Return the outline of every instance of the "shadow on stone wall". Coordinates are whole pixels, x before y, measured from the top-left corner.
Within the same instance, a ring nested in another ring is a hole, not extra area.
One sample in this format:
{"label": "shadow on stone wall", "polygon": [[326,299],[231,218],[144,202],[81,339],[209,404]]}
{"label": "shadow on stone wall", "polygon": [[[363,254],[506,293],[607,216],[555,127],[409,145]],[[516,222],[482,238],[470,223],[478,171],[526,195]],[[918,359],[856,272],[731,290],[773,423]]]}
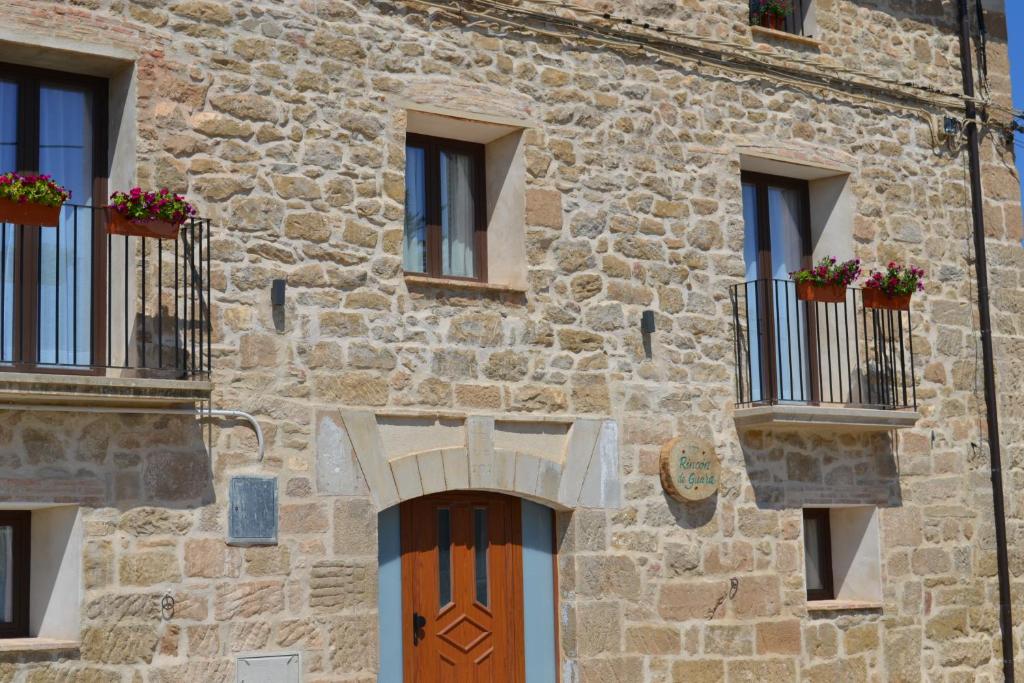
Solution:
{"label": "shadow on stone wall", "polygon": [[740,443],[748,474],[758,507],[773,510],[801,508],[812,505],[875,505],[883,507],[901,506],[902,494],[895,442],[889,433],[872,434],[811,432],[771,432],[749,431],[740,433]]}
{"label": "shadow on stone wall", "polygon": [[662,492],[669,511],[678,527],[691,530],[701,528],[709,524],[715,516],[718,503],[718,493],[703,501],[691,502],[679,502],[667,494]]}
{"label": "shadow on stone wall", "polygon": [[189,509],[208,505],[215,500],[210,454],[204,438],[202,423],[192,416],[25,412],[7,412],[0,421],[0,501],[31,503],[57,503],[125,509],[143,506]]}

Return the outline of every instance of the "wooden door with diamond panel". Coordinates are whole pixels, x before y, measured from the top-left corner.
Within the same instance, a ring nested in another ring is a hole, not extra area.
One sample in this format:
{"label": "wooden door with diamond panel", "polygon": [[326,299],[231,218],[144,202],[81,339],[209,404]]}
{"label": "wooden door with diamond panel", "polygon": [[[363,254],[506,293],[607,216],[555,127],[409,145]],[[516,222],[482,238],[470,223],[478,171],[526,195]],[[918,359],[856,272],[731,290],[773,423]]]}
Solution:
{"label": "wooden door with diamond panel", "polygon": [[497,494],[460,492],[440,494],[406,502],[401,507],[404,656],[404,678],[407,683],[522,683],[524,679],[521,522],[519,499]]}

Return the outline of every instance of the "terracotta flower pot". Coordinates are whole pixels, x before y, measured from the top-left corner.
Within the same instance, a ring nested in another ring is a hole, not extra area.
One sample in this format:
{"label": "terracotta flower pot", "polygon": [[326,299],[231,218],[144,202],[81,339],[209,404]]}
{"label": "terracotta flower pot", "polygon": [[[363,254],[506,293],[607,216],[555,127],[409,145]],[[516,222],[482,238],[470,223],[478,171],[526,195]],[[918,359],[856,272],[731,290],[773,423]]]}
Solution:
{"label": "terracotta flower pot", "polygon": [[180,225],[160,220],[132,220],[111,207],[108,211],[108,233],[115,235],[150,237],[162,239],[173,239],[177,237]]}
{"label": "terracotta flower pot", "polygon": [[769,29],[782,31],[785,30],[785,17],[781,15],[766,12],[760,16],[760,24],[761,26]]}
{"label": "terracotta flower pot", "polygon": [[0,221],[9,223],[27,225],[36,225],[42,227],[58,227],[62,205],[48,206],[27,202],[23,203],[8,199],[0,199]]}
{"label": "terracotta flower pot", "polygon": [[866,288],[862,290],[863,301],[866,308],[890,310],[909,310],[912,294],[898,295],[890,295],[877,288]]}
{"label": "terracotta flower pot", "polygon": [[804,301],[812,301],[834,303],[841,303],[845,301],[846,297],[846,286],[832,284],[826,285],[819,285],[810,281],[798,282],[796,286],[798,299]]}

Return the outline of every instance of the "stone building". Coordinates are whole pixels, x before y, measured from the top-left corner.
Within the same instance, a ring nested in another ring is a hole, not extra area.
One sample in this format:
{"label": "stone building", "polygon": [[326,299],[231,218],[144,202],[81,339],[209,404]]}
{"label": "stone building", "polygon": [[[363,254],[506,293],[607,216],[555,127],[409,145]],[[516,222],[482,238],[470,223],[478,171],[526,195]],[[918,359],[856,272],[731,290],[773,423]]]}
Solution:
{"label": "stone building", "polygon": [[[0,239],[0,556],[0,681],[23,683],[331,682],[477,680],[541,683],[711,681],[997,681],[1002,675],[992,496],[984,431],[968,179],[960,137],[943,122],[964,112],[953,0],[806,0],[772,29],[742,0],[172,0],[0,0],[0,170],[48,170],[76,192],[57,229],[4,224]],[[1003,2],[986,0],[983,167],[1017,640],[1024,612],[1024,451],[1024,262],[1019,185],[1005,132],[1012,118]],[[892,260],[925,267],[928,282],[906,313],[867,308],[858,289],[836,304],[799,301],[787,273],[827,254],[877,268]],[[107,235],[105,196],[133,185],[186,192],[201,213],[175,240]]]}

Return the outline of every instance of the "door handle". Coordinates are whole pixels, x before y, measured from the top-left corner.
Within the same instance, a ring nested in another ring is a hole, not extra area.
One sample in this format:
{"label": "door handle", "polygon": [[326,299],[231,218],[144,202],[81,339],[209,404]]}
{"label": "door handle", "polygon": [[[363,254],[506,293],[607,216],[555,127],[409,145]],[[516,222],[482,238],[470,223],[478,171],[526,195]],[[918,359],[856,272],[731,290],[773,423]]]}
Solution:
{"label": "door handle", "polygon": [[425,617],[414,612],[412,616],[412,621],[413,639],[414,645],[418,645],[419,641],[425,637],[423,630],[425,628],[427,621]]}

